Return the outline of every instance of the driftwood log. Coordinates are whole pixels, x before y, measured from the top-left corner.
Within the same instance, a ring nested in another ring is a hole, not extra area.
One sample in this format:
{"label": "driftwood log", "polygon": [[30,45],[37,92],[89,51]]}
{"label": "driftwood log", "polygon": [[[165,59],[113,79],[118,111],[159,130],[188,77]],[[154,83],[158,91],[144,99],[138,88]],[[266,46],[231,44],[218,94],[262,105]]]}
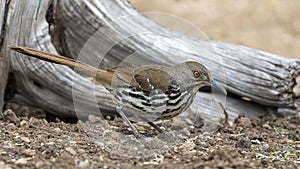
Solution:
{"label": "driftwood log", "polygon": [[[9,50],[7,45],[19,45],[59,54],[86,62],[95,66],[99,66],[104,69],[125,64],[158,64],[171,65],[190,60],[196,60],[205,64],[210,70],[214,78],[227,88],[229,94],[226,98],[219,96],[233,119],[241,113],[251,116],[262,114],[268,112],[275,112],[292,113],[296,111],[296,94],[292,91],[296,84],[295,79],[299,74],[300,60],[284,58],[273,54],[239,45],[207,40],[191,37],[179,32],[173,31],[160,25],[148,18],[138,13],[127,1],[111,0],[100,1],[96,0],[87,1],[73,0],[13,1],[0,0],[0,55],[1,61],[0,105],[2,109],[6,101],[12,101],[22,104],[39,107],[61,118],[83,117],[96,112],[95,101],[104,113],[115,113],[112,97],[102,86],[95,86],[92,81],[82,76],[70,68],[26,57],[21,57],[16,53]],[[219,116],[212,107],[216,107],[211,100],[211,93],[200,93],[189,112],[205,112],[212,116]],[[74,108],[74,101],[80,105],[80,110]],[[98,58],[102,58],[101,62],[97,61]],[[89,97],[93,94],[97,97]]]}

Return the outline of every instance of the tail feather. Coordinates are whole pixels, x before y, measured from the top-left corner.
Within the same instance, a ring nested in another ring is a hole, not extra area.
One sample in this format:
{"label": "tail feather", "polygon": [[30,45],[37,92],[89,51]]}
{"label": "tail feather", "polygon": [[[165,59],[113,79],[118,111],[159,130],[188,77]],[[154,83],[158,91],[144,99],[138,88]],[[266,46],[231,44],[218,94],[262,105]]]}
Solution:
{"label": "tail feather", "polygon": [[96,74],[103,73],[103,70],[100,70],[94,67],[87,65],[83,63],[76,62],[75,60],[59,55],[53,54],[46,52],[30,48],[26,47],[18,46],[9,46],[10,49],[19,53],[25,54],[25,55],[40,59],[46,61],[53,63],[65,65],[69,67],[74,69],[79,70],[87,74],[91,75],[95,74],[96,71],[98,73]]}

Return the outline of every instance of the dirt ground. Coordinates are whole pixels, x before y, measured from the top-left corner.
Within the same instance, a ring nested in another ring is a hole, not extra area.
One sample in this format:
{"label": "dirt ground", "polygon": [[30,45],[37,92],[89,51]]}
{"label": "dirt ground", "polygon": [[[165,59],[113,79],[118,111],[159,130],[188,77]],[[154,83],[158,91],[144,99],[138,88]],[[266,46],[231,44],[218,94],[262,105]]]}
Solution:
{"label": "dirt ground", "polygon": [[[147,137],[138,139],[132,137],[129,127],[118,118],[110,121],[91,116],[87,122],[67,123],[63,122],[56,118],[53,123],[45,119],[46,116],[42,110],[34,111],[22,107],[13,109],[18,115],[11,111],[4,112],[0,117],[0,168],[206,168],[300,168],[300,112],[296,115],[287,117],[272,114],[251,119],[241,117],[236,120],[233,125],[220,124],[208,129],[204,127],[205,120],[177,117],[160,125],[168,130],[168,134],[158,134],[147,125],[140,123],[134,125]],[[166,0],[162,1],[154,0],[132,0],[133,5],[140,11],[165,12],[185,18],[197,26],[211,39],[241,44],[261,49],[284,56],[294,58],[300,58],[300,20],[299,16],[300,3],[296,0],[285,1],[273,0],[262,1],[258,0],[240,1],[228,0],[220,2],[219,0]],[[24,116],[31,112],[39,118]]]}
{"label": "dirt ground", "polygon": [[136,124],[140,132],[148,136],[144,138],[136,139],[131,134],[127,127],[119,118],[112,121],[104,121],[100,118],[95,117],[91,117],[89,121],[83,122],[80,121],[74,124],[59,122],[49,122],[45,119],[41,119],[24,117],[18,117],[11,111],[6,111],[3,116],[5,120],[0,120],[1,135],[0,148],[0,168],[208,168],[300,168],[300,114],[294,116],[286,117],[275,115],[269,115],[252,119],[242,117],[238,118],[232,126],[224,125],[219,125],[212,131],[203,130],[201,123],[191,123],[186,118],[178,117],[170,121],[163,123],[162,126],[168,129],[173,136],[165,137],[156,133],[146,125],[142,124]]}

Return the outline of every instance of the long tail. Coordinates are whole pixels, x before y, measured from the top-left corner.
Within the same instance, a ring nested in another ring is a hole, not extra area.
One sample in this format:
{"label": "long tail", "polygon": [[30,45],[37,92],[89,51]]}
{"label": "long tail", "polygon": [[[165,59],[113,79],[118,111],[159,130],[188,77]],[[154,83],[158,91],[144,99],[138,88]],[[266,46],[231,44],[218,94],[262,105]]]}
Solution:
{"label": "long tail", "polygon": [[73,69],[79,70],[81,72],[87,75],[96,76],[95,78],[99,80],[99,82],[103,84],[106,88],[110,88],[111,78],[111,72],[104,70],[99,69],[83,63],[77,62],[75,60],[59,55],[53,54],[46,52],[26,47],[18,46],[9,46],[10,49],[17,52],[36,58],[53,63],[64,65],[65,65]]}
{"label": "long tail", "polygon": [[18,46],[9,46],[11,50],[36,58],[53,63],[55,63],[65,65],[71,68],[75,69],[75,68],[88,74],[92,74],[99,71],[104,71],[91,66],[87,65],[83,63],[76,62],[75,60],[59,55],[53,54],[46,52],[30,48],[26,47]]}

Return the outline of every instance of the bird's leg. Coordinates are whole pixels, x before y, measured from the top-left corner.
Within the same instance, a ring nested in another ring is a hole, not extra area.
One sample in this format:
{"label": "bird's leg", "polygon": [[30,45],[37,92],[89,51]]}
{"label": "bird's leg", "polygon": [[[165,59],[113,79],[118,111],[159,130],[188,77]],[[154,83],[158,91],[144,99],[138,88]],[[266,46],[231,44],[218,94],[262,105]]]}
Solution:
{"label": "bird's leg", "polygon": [[159,126],[152,122],[146,119],[144,119],[146,122],[154,128],[160,133],[159,138],[165,141],[170,142],[179,142],[183,140],[179,138],[178,138],[170,133],[168,132],[166,132],[159,127]]}
{"label": "bird's leg", "polygon": [[[130,121],[124,113],[123,114],[122,108],[117,108],[117,111],[125,122],[130,126],[135,136],[139,138],[140,137],[142,136],[138,131],[136,128]],[[156,130],[160,133],[162,133],[165,131],[163,130],[159,127],[159,126],[145,118],[141,118],[145,121]]]}
{"label": "bird's leg", "polygon": [[154,123],[150,121],[146,120],[146,122],[160,133],[163,133],[165,131],[163,130],[159,127],[159,126]]}
{"label": "bird's leg", "polygon": [[165,131],[163,130],[159,127],[159,126],[154,123],[150,121],[146,122],[150,125],[160,133],[163,133]]}
{"label": "bird's leg", "polygon": [[136,128],[130,121],[124,113],[123,114],[122,108],[117,108],[117,111],[125,122],[130,126],[134,134],[137,138],[141,138],[142,136],[138,131]]}
{"label": "bird's leg", "polygon": [[160,133],[163,133],[165,131],[163,130],[157,125],[151,121],[144,117],[140,117],[139,115],[139,119],[140,118],[146,122],[156,130]]}

